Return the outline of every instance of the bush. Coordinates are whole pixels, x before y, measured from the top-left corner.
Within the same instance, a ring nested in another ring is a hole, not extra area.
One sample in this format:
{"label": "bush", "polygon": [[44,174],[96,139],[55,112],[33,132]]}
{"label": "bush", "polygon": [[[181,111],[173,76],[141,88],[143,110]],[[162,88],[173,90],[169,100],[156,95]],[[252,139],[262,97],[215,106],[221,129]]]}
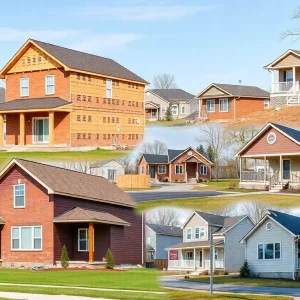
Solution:
{"label": "bush", "polygon": [[114,259],[112,254],[110,250],[111,249],[108,249],[106,255],[106,265],[105,265],[107,269],[113,269],[115,265]]}
{"label": "bush", "polygon": [[237,189],[237,185],[235,184],[230,184],[228,188],[229,189]]}
{"label": "bush", "polygon": [[61,265],[63,268],[67,268],[69,265],[69,258],[66,246],[65,247],[65,243],[62,248],[61,256],[60,261],[61,261]]}
{"label": "bush", "polygon": [[245,261],[243,265],[240,269],[240,277],[249,277],[250,275],[250,269],[249,265],[247,261]]}
{"label": "bush", "polygon": [[209,271],[207,270],[203,270],[205,271],[201,272],[201,275],[204,276],[208,276],[209,275]]}
{"label": "bush", "polygon": [[166,111],[165,114],[165,120],[168,121],[172,121],[173,119],[172,109],[171,106],[169,106]]}

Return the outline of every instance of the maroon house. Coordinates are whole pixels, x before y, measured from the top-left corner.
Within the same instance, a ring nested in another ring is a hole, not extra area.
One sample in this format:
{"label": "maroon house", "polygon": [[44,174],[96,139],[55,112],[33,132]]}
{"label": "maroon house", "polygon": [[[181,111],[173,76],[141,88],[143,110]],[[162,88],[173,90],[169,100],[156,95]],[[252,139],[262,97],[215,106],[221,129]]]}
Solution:
{"label": "maroon house", "polygon": [[127,194],[104,178],[30,161],[18,159],[14,159],[0,172],[0,223],[1,257],[2,265],[18,264],[29,265],[37,264],[42,265],[53,265],[60,262],[62,246],[66,245],[71,263],[81,263],[102,264],[107,250],[111,250],[117,265],[124,264],[142,264],[144,260],[144,245],[143,241],[144,227],[142,216],[135,213],[134,203]]}

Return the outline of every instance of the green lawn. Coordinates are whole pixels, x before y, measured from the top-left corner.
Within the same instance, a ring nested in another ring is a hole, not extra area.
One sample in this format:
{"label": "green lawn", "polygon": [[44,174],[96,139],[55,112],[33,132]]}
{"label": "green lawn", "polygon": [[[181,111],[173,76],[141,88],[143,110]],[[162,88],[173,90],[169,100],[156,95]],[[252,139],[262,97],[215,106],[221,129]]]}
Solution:
{"label": "green lawn", "polygon": [[119,158],[126,155],[130,152],[126,151],[108,150],[99,149],[97,150],[83,152],[77,151],[55,152],[10,152],[0,151],[0,168],[4,167],[11,159],[16,158],[20,158],[32,160],[43,161],[43,162],[48,161],[91,161],[106,160],[114,158]]}
{"label": "green lawn", "polygon": [[[300,288],[300,281],[296,281],[281,279],[274,279],[252,278],[247,278],[233,277],[229,275],[230,276],[214,276],[214,283],[217,284],[231,284],[236,285],[257,286],[277,287],[292,288]],[[208,283],[210,282],[210,278],[207,276],[190,276],[190,279],[186,279],[189,281]]]}
{"label": "green lawn", "polygon": [[166,127],[170,126],[174,126],[183,124],[187,124],[186,123],[185,119],[175,119],[177,120],[167,121],[146,121],[146,126],[152,126],[150,125],[159,126],[166,126]]}
{"label": "green lawn", "polygon": [[216,293],[212,296],[209,295],[209,293],[201,292],[176,291],[175,291],[171,291],[167,294],[169,294],[169,299],[172,300],[190,300],[209,299],[228,300],[230,299],[235,300],[233,299],[240,300],[262,300],[260,299],[269,300],[289,300],[293,299],[292,297],[282,296],[276,296],[260,295],[256,295],[234,294],[220,293],[216,294]]}
{"label": "green lawn", "polygon": [[154,208],[160,206],[180,207],[195,210],[209,210],[207,211],[217,210],[225,207],[226,206],[231,206],[243,201],[256,201],[264,203],[273,207],[283,208],[294,207],[298,207],[300,202],[300,195],[294,195],[290,196],[283,194],[253,194],[253,195],[245,193],[244,195],[233,196],[215,197],[188,198],[174,199],[170,200],[166,199],[149,201],[139,202],[136,207],[139,211],[143,211]]}

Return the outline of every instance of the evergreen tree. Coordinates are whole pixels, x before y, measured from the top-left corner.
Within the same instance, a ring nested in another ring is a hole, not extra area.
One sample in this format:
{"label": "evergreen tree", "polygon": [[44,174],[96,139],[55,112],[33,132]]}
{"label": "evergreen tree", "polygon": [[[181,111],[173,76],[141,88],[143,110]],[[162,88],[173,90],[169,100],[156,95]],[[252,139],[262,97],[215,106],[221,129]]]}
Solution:
{"label": "evergreen tree", "polygon": [[106,268],[109,269],[113,269],[115,265],[114,259],[112,254],[110,250],[111,249],[108,249],[106,255]]}
{"label": "evergreen tree", "polygon": [[202,144],[200,144],[196,149],[197,152],[203,155],[207,154],[206,153],[204,148]]}
{"label": "evergreen tree", "polygon": [[69,265],[69,258],[66,246],[64,244],[62,248],[61,256],[60,261],[61,259],[61,265],[63,268],[67,268]]}
{"label": "evergreen tree", "polygon": [[250,275],[250,269],[249,265],[247,261],[245,261],[243,265],[240,269],[240,277],[249,277]]}
{"label": "evergreen tree", "polygon": [[171,121],[173,120],[173,116],[171,106],[169,106],[166,111],[165,114],[165,120],[167,121]]}
{"label": "evergreen tree", "polygon": [[214,163],[214,152],[212,147],[211,146],[210,144],[207,148],[206,152],[209,160]]}

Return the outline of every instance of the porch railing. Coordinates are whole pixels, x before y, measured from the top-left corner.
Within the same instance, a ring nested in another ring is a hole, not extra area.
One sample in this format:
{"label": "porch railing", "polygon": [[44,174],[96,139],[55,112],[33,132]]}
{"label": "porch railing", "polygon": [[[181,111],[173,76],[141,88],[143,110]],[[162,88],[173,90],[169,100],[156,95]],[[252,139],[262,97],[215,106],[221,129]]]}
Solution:
{"label": "porch railing", "polygon": [[[190,269],[194,269],[195,267],[195,261],[193,260],[169,260],[168,263],[168,268],[175,268]],[[214,267],[218,269],[220,269],[224,268],[224,260],[215,260],[214,263],[215,264]],[[196,260],[196,268],[199,268],[200,266],[200,261],[198,260]]]}
{"label": "porch railing", "polygon": [[259,182],[263,182],[269,178],[269,174],[267,172],[261,171],[242,171],[241,174],[241,181],[246,181]]}
{"label": "porch railing", "polygon": [[292,173],[291,176],[291,182],[294,183],[300,183],[300,176],[297,175]]}
{"label": "porch railing", "polygon": [[295,84],[295,86],[293,85],[293,81],[289,81],[285,82],[274,82],[272,85],[272,93],[278,93],[282,92],[287,93],[287,92],[294,93],[296,90],[298,85],[298,89],[299,88],[299,84],[298,80]]}
{"label": "porch railing", "polygon": [[224,261],[222,260],[215,260],[215,268],[221,269],[224,268]]}

